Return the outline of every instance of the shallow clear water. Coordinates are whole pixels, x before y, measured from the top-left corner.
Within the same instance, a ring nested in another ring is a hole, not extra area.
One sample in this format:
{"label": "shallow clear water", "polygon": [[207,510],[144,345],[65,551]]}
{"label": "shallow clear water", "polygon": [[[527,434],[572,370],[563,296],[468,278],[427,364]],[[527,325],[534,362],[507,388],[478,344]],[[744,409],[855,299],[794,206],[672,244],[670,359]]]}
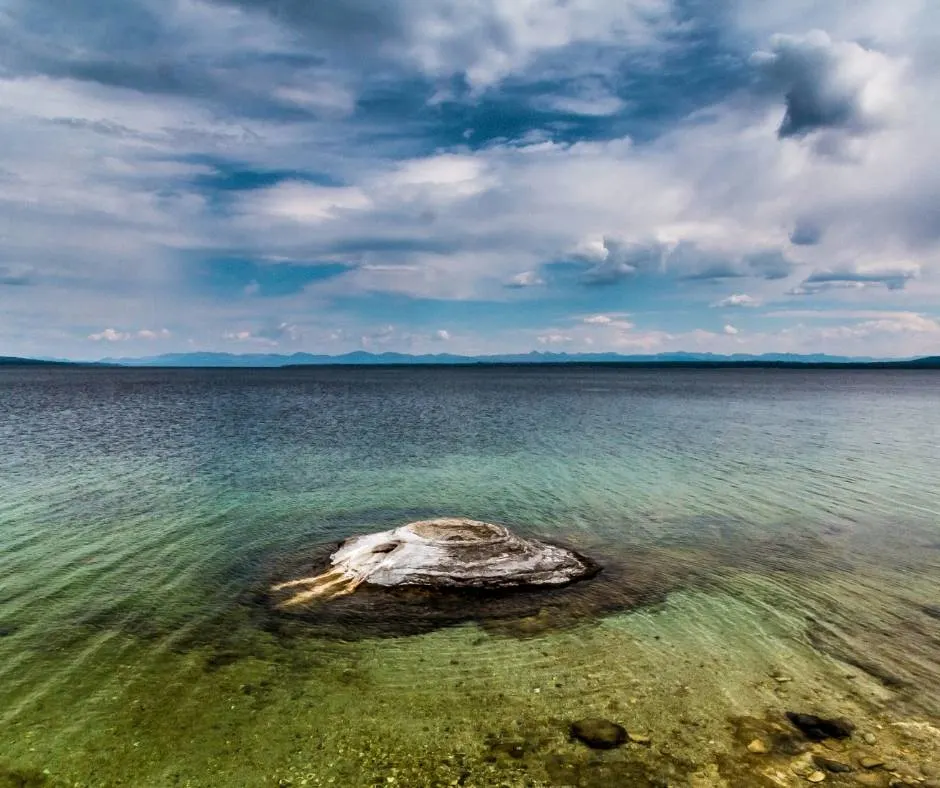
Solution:
{"label": "shallow clear water", "polygon": [[[911,371],[516,369],[341,369],[262,371],[7,369],[0,373],[0,785],[9,785],[804,785],[786,753],[748,754],[741,718],[774,723],[787,710],[846,715],[860,727],[844,759],[875,753],[899,774],[930,778],[940,741],[940,374]],[[248,590],[262,587],[285,556],[346,537],[436,515],[465,515],[564,541],[655,590],[643,605],[600,604],[604,593],[581,589],[509,621],[474,621],[399,637],[360,629],[276,626]],[[607,717],[652,740],[601,753],[568,738],[570,721],[589,716]],[[882,769],[828,775],[829,784],[884,784],[895,778]]]}

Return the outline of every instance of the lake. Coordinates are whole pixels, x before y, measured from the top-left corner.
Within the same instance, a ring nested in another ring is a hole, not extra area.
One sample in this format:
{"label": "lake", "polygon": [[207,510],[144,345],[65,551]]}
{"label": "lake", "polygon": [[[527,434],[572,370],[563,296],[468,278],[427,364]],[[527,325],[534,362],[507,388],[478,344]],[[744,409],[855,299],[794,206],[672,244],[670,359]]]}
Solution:
{"label": "lake", "polygon": [[[834,786],[940,779],[940,375],[930,371],[753,369],[699,370],[536,367],[196,370],[40,368],[0,371],[0,785],[97,786],[800,786],[817,770]],[[287,620],[264,603],[264,589],[295,556],[326,549],[347,537],[436,516],[467,516],[568,544],[605,566],[599,577],[489,616],[469,602],[451,621],[412,610],[339,614],[328,605]],[[848,718],[856,728],[850,739],[820,745],[801,740],[786,711]],[[635,740],[606,752],[571,738],[571,722],[596,716],[622,724]],[[853,772],[830,772],[811,756],[844,762]]]}

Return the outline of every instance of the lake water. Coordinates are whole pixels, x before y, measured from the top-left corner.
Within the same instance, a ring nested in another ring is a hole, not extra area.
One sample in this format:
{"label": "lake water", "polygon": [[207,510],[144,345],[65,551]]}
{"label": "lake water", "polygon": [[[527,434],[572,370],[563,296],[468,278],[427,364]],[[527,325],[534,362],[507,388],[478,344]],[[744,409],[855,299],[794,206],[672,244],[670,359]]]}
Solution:
{"label": "lake water", "polygon": [[[829,785],[929,784],[940,772],[940,375],[926,371],[682,370],[536,368],[241,370],[3,369],[0,380],[0,786],[720,786],[807,785],[806,758],[788,737],[786,710],[847,718],[858,727],[849,741],[812,746],[855,770],[824,774]],[[413,610],[345,618],[327,607],[286,622],[263,603],[263,590],[293,558],[354,535],[443,514],[473,517],[564,542],[606,565],[599,578],[542,598],[530,594],[518,610],[492,619],[469,606],[461,620],[425,620]],[[570,739],[570,722],[589,716],[617,721],[641,740],[607,752]],[[886,762],[869,770],[858,765],[864,755]],[[747,751],[755,737],[768,746],[766,754]]]}

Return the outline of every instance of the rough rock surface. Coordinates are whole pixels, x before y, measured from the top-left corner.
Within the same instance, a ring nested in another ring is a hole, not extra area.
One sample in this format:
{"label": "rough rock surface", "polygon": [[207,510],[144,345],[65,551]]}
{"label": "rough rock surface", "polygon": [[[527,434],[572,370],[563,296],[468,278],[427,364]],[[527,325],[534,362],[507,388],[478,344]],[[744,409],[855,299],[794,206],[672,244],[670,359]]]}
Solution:
{"label": "rough rock surface", "polygon": [[303,603],[318,597],[330,597],[350,593],[362,583],[385,587],[408,586],[448,589],[506,589],[516,587],[561,586],[595,573],[598,568],[587,559],[565,548],[519,537],[504,526],[462,518],[441,518],[411,523],[392,530],[349,538],[331,557],[331,569],[320,575],[279,584],[273,590],[296,588],[298,592],[283,604],[289,606]]}
{"label": "rough rock surface", "polygon": [[574,722],[571,726],[571,735],[594,749],[611,749],[626,743],[628,736],[627,732],[621,725],[602,718],[589,718]]}
{"label": "rough rock surface", "polygon": [[828,738],[838,739],[847,738],[854,732],[856,726],[847,720],[839,718],[824,718],[814,715],[787,711],[786,715],[790,722],[808,738],[814,741],[821,741]]}

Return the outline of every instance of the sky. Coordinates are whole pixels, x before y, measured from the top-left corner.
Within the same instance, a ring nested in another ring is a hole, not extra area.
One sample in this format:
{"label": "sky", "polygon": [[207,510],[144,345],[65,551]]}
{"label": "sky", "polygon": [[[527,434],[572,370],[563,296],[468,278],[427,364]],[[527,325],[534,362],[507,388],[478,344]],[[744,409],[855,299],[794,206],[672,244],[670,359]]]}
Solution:
{"label": "sky", "polygon": [[940,3],[928,0],[361,0],[0,0],[0,354],[90,359],[192,351],[342,353],[358,349],[420,353],[597,352],[826,353],[886,357],[940,354]]}

